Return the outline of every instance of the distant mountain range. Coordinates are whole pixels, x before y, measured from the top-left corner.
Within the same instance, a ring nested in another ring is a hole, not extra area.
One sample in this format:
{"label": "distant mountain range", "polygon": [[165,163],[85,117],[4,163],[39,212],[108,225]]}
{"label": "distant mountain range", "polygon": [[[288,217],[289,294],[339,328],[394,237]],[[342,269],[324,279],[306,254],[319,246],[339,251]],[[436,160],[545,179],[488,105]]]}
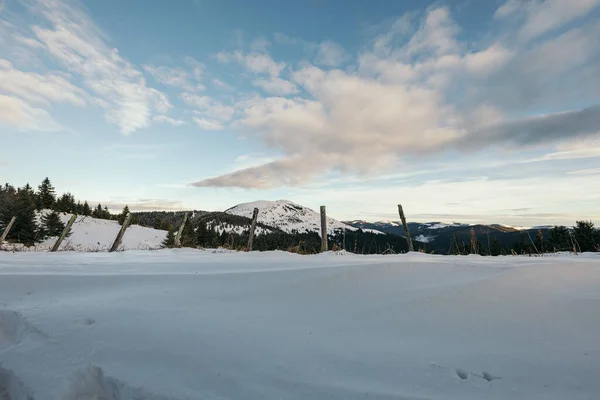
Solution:
{"label": "distant mountain range", "polygon": [[[540,228],[545,239],[549,239],[551,226],[540,226],[525,228],[520,228],[496,224],[487,225],[483,224],[472,225],[454,222],[450,223],[438,222],[416,223],[408,222],[409,232],[413,241],[420,242],[420,245],[415,245],[415,249],[422,248],[440,254],[447,254],[454,242],[455,238],[458,243],[470,243],[471,228],[474,228],[477,239],[487,247],[489,240],[495,239],[503,247],[509,247],[523,240],[523,234],[529,242],[529,235],[534,240]],[[385,233],[395,234],[405,237],[404,229],[399,221],[388,221],[370,222],[359,220],[344,221],[345,224],[362,229],[375,229]]]}
{"label": "distant mountain range", "polygon": [[[290,235],[311,233],[320,235],[320,212],[287,200],[277,201],[258,201],[239,204],[222,212],[193,211],[190,220],[196,223],[201,222],[220,234],[224,232],[238,234],[247,233],[254,208],[259,208],[256,235],[273,234],[279,232]],[[455,222],[429,222],[425,223],[409,222],[408,227],[416,249],[439,254],[448,254],[456,243],[469,247],[470,241],[470,232],[473,227],[477,240],[487,249],[492,241],[497,241],[502,248],[511,248],[517,243],[530,242],[536,238],[540,228],[545,239],[549,239],[551,226],[544,226],[523,228],[494,224],[487,225],[481,224],[472,225]],[[328,235],[331,237],[344,232],[356,232],[360,229],[364,232],[398,236],[404,239],[405,233],[400,221],[388,221],[370,222],[361,220],[341,221],[327,217]],[[135,213],[145,225],[159,228],[161,219],[177,226],[183,218],[183,212],[172,213],[164,212]]]}

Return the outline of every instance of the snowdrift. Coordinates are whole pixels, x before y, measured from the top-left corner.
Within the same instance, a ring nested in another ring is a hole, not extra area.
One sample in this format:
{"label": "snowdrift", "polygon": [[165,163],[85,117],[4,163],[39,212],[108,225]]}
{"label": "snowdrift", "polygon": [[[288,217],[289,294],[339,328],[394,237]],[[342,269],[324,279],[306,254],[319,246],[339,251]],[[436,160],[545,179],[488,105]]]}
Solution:
{"label": "snowdrift", "polygon": [[182,249],[115,253],[0,253],[0,397],[13,400],[76,399],[177,399],[444,399],[478,399],[579,400],[599,398],[600,388],[600,257],[596,254],[532,258],[518,257],[455,257],[412,254],[397,256],[366,256],[323,254],[307,257],[281,252],[249,253],[216,253]]}

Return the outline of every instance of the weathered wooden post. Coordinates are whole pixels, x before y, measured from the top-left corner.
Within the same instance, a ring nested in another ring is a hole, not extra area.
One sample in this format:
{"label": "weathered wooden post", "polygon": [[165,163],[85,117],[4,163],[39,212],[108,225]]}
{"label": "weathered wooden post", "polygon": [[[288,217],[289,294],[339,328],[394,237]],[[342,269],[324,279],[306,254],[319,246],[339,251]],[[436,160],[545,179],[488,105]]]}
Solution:
{"label": "weathered wooden post", "polygon": [[259,211],[259,209],[258,208],[254,208],[253,212],[251,225],[249,235],[248,243],[247,247],[247,251],[252,251],[253,245],[253,240],[255,232],[256,224]]}
{"label": "weathered wooden post", "polygon": [[55,252],[59,250],[60,245],[70,230],[78,215],[74,214],[73,214],[67,224],[65,228],[55,243],[51,250],[51,252]]}
{"label": "weathered wooden post", "polygon": [[115,240],[109,252],[113,252],[117,250],[120,244],[126,230],[130,223],[132,217],[131,213],[128,213]]}
{"label": "weathered wooden post", "polygon": [[17,217],[13,216],[10,221],[8,225],[6,227],[1,237],[0,238],[0,243],[4,241],[8,235]]}
{"label": "weathered wooden post", "polygon": [[186,212],[184,216],[184,218],[182,224],[181,224],[176,237],[175,240],[175,247],[180,247],[181,245],[181,237],[188,217],[188,213]]}
{"label": "weathered wooden post", "polygon": [[406,219],[401,204],[398,204],[398,209],[400,218],[405,231],[405,236],[408,246],[408,251],[414,251],[414,249],[413,245],[408,226],[406,222]]}
{"label": "weathered wooden post", "polygon": [[321,227],[321,251],[324,252],[328,251],[328,245],[327,226],[326,213],[326,209],[325,205],[320,207]]}

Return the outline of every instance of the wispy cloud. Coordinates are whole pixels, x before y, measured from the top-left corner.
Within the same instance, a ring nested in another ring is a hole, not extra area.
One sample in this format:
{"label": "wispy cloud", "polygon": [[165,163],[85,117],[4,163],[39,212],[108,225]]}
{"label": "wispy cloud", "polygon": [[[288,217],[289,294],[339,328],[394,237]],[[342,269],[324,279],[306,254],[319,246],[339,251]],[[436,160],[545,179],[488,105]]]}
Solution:
{"label": "wispy cloud", "polygon": [[590,168],[592,169],[587,169],[572,171],[567,174],[574,175],[593,175],[600,174],[600,168]]}
{"label": "wispy cloud", "polygon": [[216,58],[219,62],[224,63],[236,62],[240,64],[250,71],[259,74],[268,74],[274,76],[278,76],[285,67],[287,63],[274,61],[270,55],[258,52],[246,53],[239,51],[232,52],[219,52],[216,56]]}
{"label": "wispy cloud", "polygon": [[[141,72],[119,54],[118,50],[109,46],[105,36],[79,3],[57,0],[30,0],[25,2],[30,12],[36,15],[36,25],[31,26],[32,37],[22,35],[19,39],[22,45],[40,51],[42,50],[56,62],[66,68],[73,74],[81,77],[86,88],[92,92],[98,99],[95,103],[105,108],[107,119],[119,126],[122,133],[128,134],[148,126],[155,113],[162,114],[171,107],[166,94],[147,86]],[[61,86],[66,86],[66,82],[60,82]],[[78,92],[77,97],[84,98]],[[72,101],[81,102],[72,97]],[[43,113],[37,113],[44,117]]]}
{"label": "wispy cloud", "polygon": [[175,119],[171,117],[162,115],[157,116],[153,117],[153,120],[159,122],[169,124],[175,126],[181,126],[186,124],[186,122],[182,120]]}

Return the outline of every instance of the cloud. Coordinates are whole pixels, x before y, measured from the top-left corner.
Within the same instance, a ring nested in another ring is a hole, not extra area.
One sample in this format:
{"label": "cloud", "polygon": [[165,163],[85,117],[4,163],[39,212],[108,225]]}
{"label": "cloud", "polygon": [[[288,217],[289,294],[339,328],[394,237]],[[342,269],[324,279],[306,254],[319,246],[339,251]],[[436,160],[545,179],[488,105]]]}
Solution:
{"label": "cloud", "polygon": [[494,143],[501,143],[513,146],[523,146],[560,141],[564,141],[571,138],[597,135],[600,130],[600,106],[594,106],[581,110],[564,112],[546,115],[530,117],[512,121],[504,122],[472,132],[462,137],[459,146],[464,146],[480,148],[484,145]]}
{"label": "cloud", "polygon": [[0,94],[0,123],[6,126],[10,126],[22,131],[58,131],[64,128],[59,123],[55,121],[49,113],[44,109],[33,107],[20,99],[13,97]]}
{"label": "cloud", "polygon": [[149,126],[153,115],[163,113],[171,107],[166,94],[147,86],[142,73],[120,55],[117,49],[109,47],[104,34],[79,4],[55,0],[32,0],[26,3],[30,11],[38,16],[36,20],[39,24],[31,27],[36,38],[35,40],[43,45],[43,50],[58,63],[65,67],[73,74],[81,76],[85,86],[101,99],[98,103],[103,105],[108,120],[118,125],[123,134],[129,134],[135,131]]}
{"label": "cloud", "polygon": [[193,107],[196,117],[193,118],[194,122],[203,129],[212,130],[222,130],[233,118],[236,111],[234,107],[225,104],[208,96],[201,96],[191,93],[183,93],[181,97],[185,103]]}
{"label": "cloud", "polygon": [[277,77],[272,77],[269,79],[258,79],[252,82],[254,85],[262,88],[266,92],[270,94],[277,95],[284,95],[282,96],[298,93],[298,88],[291,82],[287,80]]}
{"label": "cloud", "polygon": [[157,67],[150,65],[144,65],[143,67],[146,72],[154,77],[159,82],[163,84],[182,88],[191,91],[195,89],[191,81],[192,79],[190,74],[185,70],[181,68],[177,68],[162,66]]}
{"label": "cloud", "polygon": [[225,90],[233,90],[234,88],[230,85],[219,79],[215,78],[214,78],[212,82],[214,86],[218,87]]}
{"label": "cloud", "polygon": [[272,76],[278,76],[285,67],[287,65],[282,62],[277,62],[272,59],[270,55],[256,52],[248,53],[244,53],[240,51],[233,52],[220,52],[215,56],[220,63],[225,63],[236,62],[243,66],[250,71],[259,74],[268,74]]}
{"label": "cloud", "polygon": [[201,128],[205,130],[219,131],[224,129],[224,124],[218,121],[201,118],[197,117],[193,117],[193,121]]}
{"label": "cloud", "polygon": [[569,172],[568,174],[571,175],[593,175],[600,174],[600,168],[593,168],[589,169],[579,170]]}
{"label": "cloud", "polygon": [[327,40],[323,42],[318,45],[318,50],[314,60],[315,64],[330,67],[336,67],[340,65],[350,58],[342,46],[335,42]]}
{"label": "cloud", "polygon": [[175,126],[181,126],[186,124],[186,122],[182,120],[175,119],[171,117],[162,115],[157,116],[153,117],[153,120],[158,122],[165,123]]}
{"label": "cloud", "polygon": [[578,1],[566,0],[547,0],[541,1],[509,0],[497,9],[495,16],[497,19],[512,18],[523,18],[524,21],[518,33],[519,38],[524,41],[529,41],[560,28],[574,20],[585,16],[591,12],[596,7],[600,6],[600,0],[582,0]]}
{"label": "cloud", "polygon": [[21,71],[15,68],[12,63],[7,60],[0,58],[0,92],[18,97],[30,104],[34,104],[48,107],[53,103],[66,103],[77,106],[82,107],[86,105],[87,93],[71,83],[63,76],[52,72],[44,75]]}
{"label": "cloud", "polygon": [[[116,199],[106,202],[101,202],[102,206],[106,206],[111,212],[119,212],[127,205],[130,210],[134,212],[138,211],[179,211],[184,210],[182,203],[179,201],[164,199],[132,199]],[[96,204],[96,201],[89,203],[92,204]]]}

